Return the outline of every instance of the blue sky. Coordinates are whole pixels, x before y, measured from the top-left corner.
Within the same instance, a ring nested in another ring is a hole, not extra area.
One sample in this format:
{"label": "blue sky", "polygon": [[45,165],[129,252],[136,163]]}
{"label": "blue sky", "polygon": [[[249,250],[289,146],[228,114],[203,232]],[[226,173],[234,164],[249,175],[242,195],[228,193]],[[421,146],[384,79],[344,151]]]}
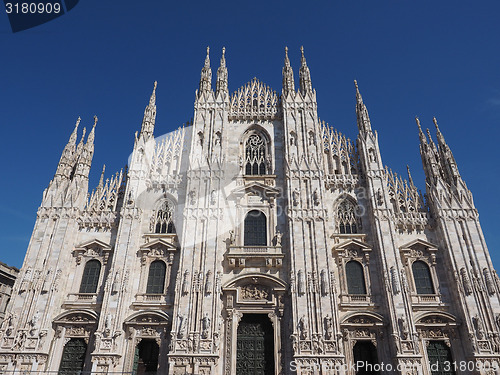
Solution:
{"label": "blue sky", "polygon": [[500,238],[497,215],[500,209],[498,144],[500,115],[500,1],[354,1],[306,2],[292,1],[213,2],[121,1],[83,0],[65,16],[35,28],[12,35],[6,15],[0,16],[0,43],[2,56],[0,82],[2,137],[0,152],[3,170],[0,191],[0,261],[21,267],[43,192],[54,173],[60,154],[79,115],[83,126],[91,127],[94,113],[99,117],[90,186],[96,186],[103,163],[107,165],[107,178],[126,163],[154,82],[158,80],[156,136],[172,130],[192,118],[194,97],[205,55],[205,46],[210,45],[213,73],[218,66],[222,46],[226,47],[230,91],[234,91],[255,76],[280,92],[284,47],[288,45],[297,83],[301,44],[304,48],[318,100],[318,116],[352,138],[356,138],[354,79],[357,79],[374,127],[378,132],[383,161],[396,172],[406,174],[406,164],[410,166],[416,185],[425,189],[414,117],[418,115],[424,127],[432,128],[432,117],[437,116],[440,127],[453,151],[461,173],[473,193],[491,255],[496,266],[500,268]]}

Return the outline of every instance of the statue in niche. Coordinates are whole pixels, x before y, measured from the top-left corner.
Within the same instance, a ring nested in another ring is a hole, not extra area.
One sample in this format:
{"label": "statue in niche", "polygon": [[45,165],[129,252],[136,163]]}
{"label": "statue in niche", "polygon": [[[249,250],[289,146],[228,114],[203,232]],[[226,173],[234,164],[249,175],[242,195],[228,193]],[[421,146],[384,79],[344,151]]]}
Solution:
{"label": "statue in niche", "polygon": [[282,241],[282,237],[283,235],[278,229],[275,236],[275,246],[281,246]]}
{"label": "statue in niche", "polygon": [[179,313],[178,319],[179,317],[179,325],[177,337],[182,340],[185,336],[186,324],[186,318],[184,315],[180,314]]}
{"label": "statue in niche", "polygon": [[202,319],[202,338],[204,339],[208,338],[209,331],[210,327],[210,319],[207,312],[205,315]]}
{"label": "statue in niche", "polygon": [[299,198],[300,194],[297,188],[295,188],[292,194],[293,204],[295,206],[297,206],[299,203]]}
{"label": "statue in niche", "polygon": [[333,327],[332,318],[327,314],[324,319],[325,327],[325,338],[329,340],[333,338]]}
{"label": "statue in niche", "polygon": [[235,235],[234,230],[230,230],[229,233],[229,243],[230,245],[234,245],[235,243]]}
{"label": "statue in niche", "polygon": [[319,200],[319,196],[318,189],[316,188],[313,193],[313,204],[316,206],[318,206],[320,202]]}
{"label": "statue in niche", "polygon": [[304,315],[300,318],[299,323],[300,338],[304,340],[308,338],[308,327],[306,318]]}

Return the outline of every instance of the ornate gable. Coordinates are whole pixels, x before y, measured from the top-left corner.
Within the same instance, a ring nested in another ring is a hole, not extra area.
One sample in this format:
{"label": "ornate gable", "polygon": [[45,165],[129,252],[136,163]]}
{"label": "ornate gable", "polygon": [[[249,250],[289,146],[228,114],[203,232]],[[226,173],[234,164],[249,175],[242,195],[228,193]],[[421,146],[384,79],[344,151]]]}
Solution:
{"label": "ornate gable", "polygon": [[230,100],[229,119],[248,119],[253,118],[264,119],[268,119],[272,120],[281,116],[280,100],[276,92],[266,85],[254,77],[252,80],[233,93]]}

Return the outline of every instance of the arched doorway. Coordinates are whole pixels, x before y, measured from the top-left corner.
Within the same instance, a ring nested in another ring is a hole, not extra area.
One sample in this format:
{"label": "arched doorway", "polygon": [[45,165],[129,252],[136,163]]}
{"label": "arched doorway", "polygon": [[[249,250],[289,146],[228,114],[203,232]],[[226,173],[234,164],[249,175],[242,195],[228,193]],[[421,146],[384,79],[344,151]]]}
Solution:
{"label": "arched doorway", "polygon": [[267,315],[263,314],[244,314],[238,326],[237,333],[237,347],[236,370],[236,375],[274,375],[274,336],[272,324]]}
{"label": "arched doorway", "polygon": [[354,363],[356,367],[356,375],[372,375],[379,374],[379,371],[374,370],[379,366],[373,367],[378,364],[377,350],[371,341],[357,341],[353,348]]}
{"label": "arched doorway", "polygon": [[133,373],[134,375],[151,374],[157,374],[158,367],[159,349],[158,345],[154,339],[142,339],[136,347],[135,352],[134,358]]}
{"label": "arched doorway", "polygon": [[[454,362],[453,361],[450,348],[442,341],[430,341],[427,347],[427,351],[429,363],[432,375],[454,375],[453,366],[448,365]],[[445,366],[446,363],[448,366]]]}
{"label": "arched doorway", "polygon": [[84,339],[80,338],[71,338],[64,347],[60,364],[59,369],[59,374],[68,375],[73,375],[80,374],[84,367],[85,357],[87,349],[87,345]]}

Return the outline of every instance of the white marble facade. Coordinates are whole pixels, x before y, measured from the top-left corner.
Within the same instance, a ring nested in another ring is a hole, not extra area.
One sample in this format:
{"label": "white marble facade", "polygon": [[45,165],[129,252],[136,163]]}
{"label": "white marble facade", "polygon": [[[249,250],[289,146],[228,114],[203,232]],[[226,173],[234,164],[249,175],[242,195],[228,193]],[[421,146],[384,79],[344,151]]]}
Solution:
{"label": "white marble facade", "polygon": [[376,133],[373,129],[356,83],[357,141],[351,140],[318,119],[316,96],[303,52],[296,91],[292,67],[286,53],[281,95],[255,78],[232,94],[228,92],[228,75],[223,51],[214,92],[208,51],[195,101],[193,122],[161,137],[155,138],[156,97],[156,83],[135,142],[128,169],[120,171],[88,193],[88,176],[92,161],[95,124],[87,138],[77,143],[79,120],[63,152],[55,175],[44,193],[29,246],[0,333],[0,371],[57,371],[65,366],[63,353],[68,345],[82,345],[85,355],[80,368],[93,373],[122,372],[144,372],[152,362],[158,374],[247,374],[238,363],[242,322],[260,319],[266,327],[266,367],[261,374],[319,374],[356,373],[348,365],[370,352],[372,362],[401,368],[393,373],[431,374],[432,347],[447,351],[454,361],[464,361],[469,367],[456,373],[499,373],[487,366],[500,358],[500,282],[491,262],[471,194],[460,175],[455,160],[435,120],[437,143],[418,128],[427,189],[425,201],[409,174],[406,180],[384,167]]}

